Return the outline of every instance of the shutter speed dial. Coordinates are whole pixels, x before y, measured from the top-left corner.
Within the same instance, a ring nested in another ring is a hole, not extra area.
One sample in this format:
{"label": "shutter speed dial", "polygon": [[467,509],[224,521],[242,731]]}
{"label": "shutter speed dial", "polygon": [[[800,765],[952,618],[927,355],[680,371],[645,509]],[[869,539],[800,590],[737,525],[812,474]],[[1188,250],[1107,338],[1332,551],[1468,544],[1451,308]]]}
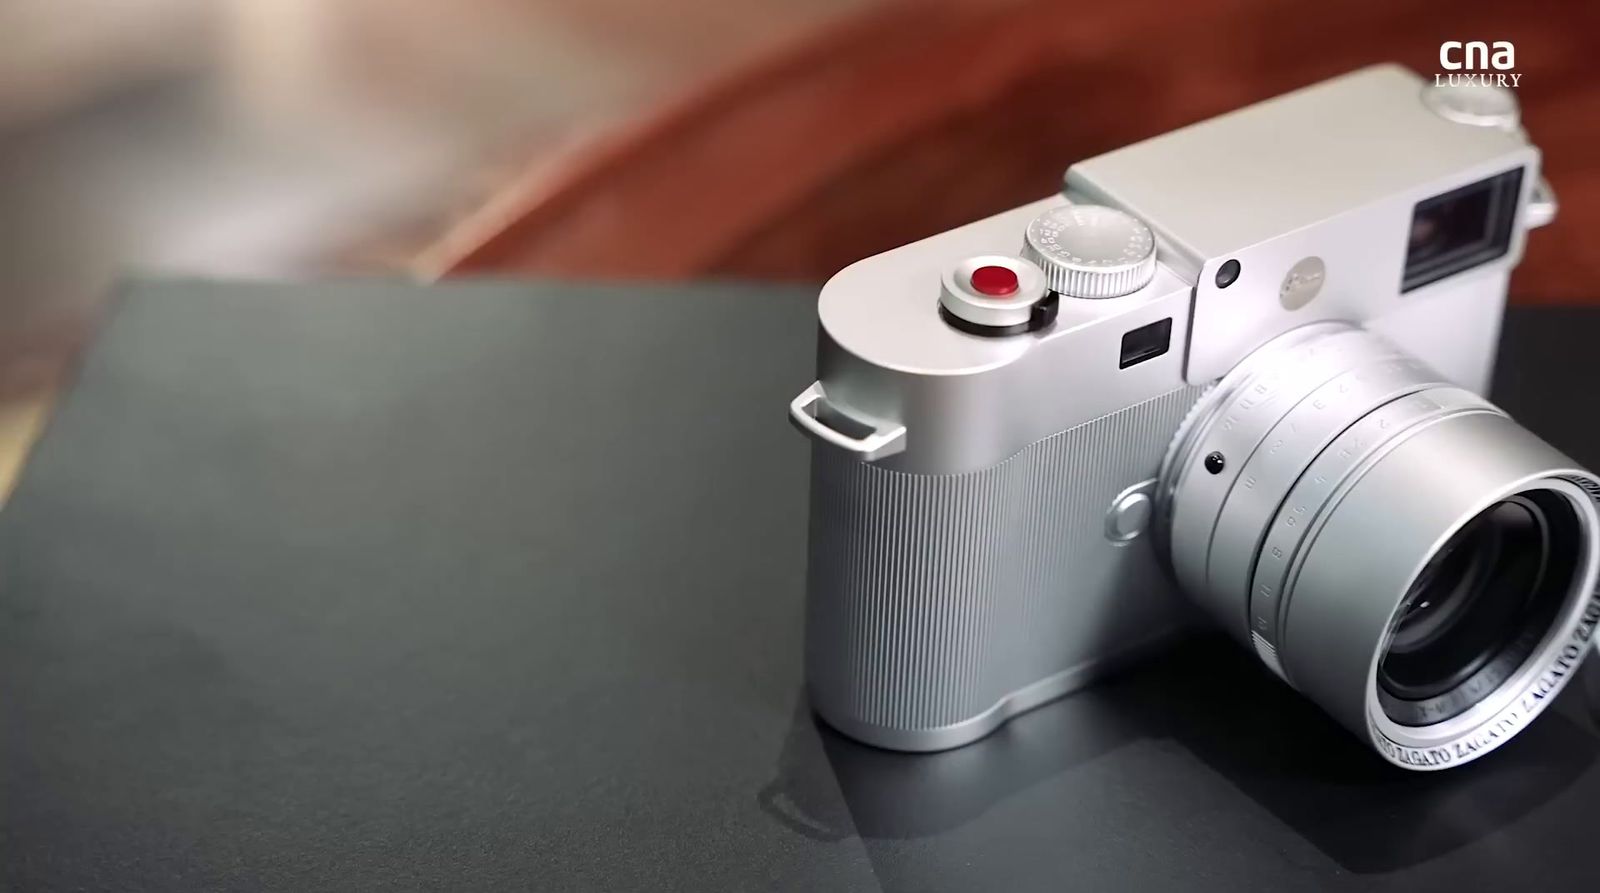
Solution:
{"label": "shutter speed dial", "polygon": [[1120,210],[1098,205],[1074,204],[1055,207],[1040,214],[1027,226],[1022,255],[1042,270],[1049,288],[1065,297],[1095,299],[1119,297],[1141,289],[1153,279],[1155,272],[1155,239],[1149,227],[1138,219]]}

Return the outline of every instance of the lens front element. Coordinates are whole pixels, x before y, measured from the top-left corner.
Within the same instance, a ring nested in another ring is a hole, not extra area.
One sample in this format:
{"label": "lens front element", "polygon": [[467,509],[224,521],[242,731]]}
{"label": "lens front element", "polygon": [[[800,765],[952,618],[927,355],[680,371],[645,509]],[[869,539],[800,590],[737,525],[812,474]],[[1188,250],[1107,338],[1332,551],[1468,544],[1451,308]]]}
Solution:
{"label": "lens front element", "polygon": [[1413,585],[1397,614],[1389,646],[1380,664],[1378,698],[1385,715],[1400,725],[1419,726],[1460,715],[1508,680],[1531,655],[1557,617],[1574,583],[1577,557],[1582,554],[1581,520],[1568,502],[1549,491],[1531,491],[1495,504],[1472,521],[1434,558]]}

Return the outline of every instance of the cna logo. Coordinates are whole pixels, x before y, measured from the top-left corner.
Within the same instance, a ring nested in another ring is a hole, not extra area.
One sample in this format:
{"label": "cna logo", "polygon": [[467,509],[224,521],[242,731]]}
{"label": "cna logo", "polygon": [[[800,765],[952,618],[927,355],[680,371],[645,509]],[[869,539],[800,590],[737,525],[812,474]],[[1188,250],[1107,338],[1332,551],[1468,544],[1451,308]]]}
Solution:
{"label": "cna logo", "polygon": [[1439,60],[1446,73],[1436,73],[1435,85],[1478,85],[1508,87],[1517,87],[1522,75],[1511,70],[1515,68],[1515,50],[1511,41],[1496,41],[1491,44],[1483,41],[1446,41],[1440,45]]}

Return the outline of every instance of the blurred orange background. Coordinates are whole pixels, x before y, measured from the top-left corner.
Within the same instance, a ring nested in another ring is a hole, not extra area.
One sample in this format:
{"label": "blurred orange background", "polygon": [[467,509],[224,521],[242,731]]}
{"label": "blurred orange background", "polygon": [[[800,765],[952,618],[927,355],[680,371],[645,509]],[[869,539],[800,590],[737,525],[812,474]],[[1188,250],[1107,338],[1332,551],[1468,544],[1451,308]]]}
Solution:
{"label": "blurred orange background", "polygon": [[[1600,257],[1584,249],[1590,222],[1600,225],[1600,162],[1592,144],[1600,114],[1600,72],[1589,45],[1600,30],[1600,4],[1531,0],[1524,3],[1365,1],[1315,6],[1256,0],[1091,3],[1080,0],[168,0],[9,0],[0,6],[0,358],[0,498],[118,276],[145,272],[213,276],[302,277],[333,273],[514,274],[652,278],[731,276],[817,281],[845,262],[1047,193],[1071,161],[1359,66],[1392,59],[1431,72],[1441,39],[1516,40],[1525,117],[1563,204],[1562,221],[1533,240],[1514,292],[1519,301],[1566,302],[1600,298]],[[619,255],[612,246],[640,231],[652,238]]]}

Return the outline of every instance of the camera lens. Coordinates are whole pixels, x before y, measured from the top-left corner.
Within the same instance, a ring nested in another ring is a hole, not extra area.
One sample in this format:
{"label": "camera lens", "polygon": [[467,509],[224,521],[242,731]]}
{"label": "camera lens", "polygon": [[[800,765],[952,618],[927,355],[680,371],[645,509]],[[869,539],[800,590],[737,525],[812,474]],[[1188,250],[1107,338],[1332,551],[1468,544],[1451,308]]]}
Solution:
{"label": "camera lens", "polygon": [[[1543,709],[1584,654],[1600,609],[1595,583],[1600,563],[1600,481],[1490,405],[1369,332],[1328,322],[1292,332],[1261,348],[1221,380],[1186,418],[1162,466],[1156,529],[1183,590],[1260,657],[1263,663],[1400,766],[1427,770],[1460,764],[1503,744]],[[1205,457],[1218,452],[1231,458],[1219,472],[1206,468]]]}
{"label": "camera lens", "polygon": [[1534,491],[1501,501],[1470,522],[1423,570],[1402,603],[1387,652],[1379,666],[1379,700],[1387,716],[1404,725],[1420,725],[1458,715],[1477,703],[1476,693],[1492,691],[1522,664],[1554,619],[1571,584],[1580,534],[1577,515],[1560,498]]}

